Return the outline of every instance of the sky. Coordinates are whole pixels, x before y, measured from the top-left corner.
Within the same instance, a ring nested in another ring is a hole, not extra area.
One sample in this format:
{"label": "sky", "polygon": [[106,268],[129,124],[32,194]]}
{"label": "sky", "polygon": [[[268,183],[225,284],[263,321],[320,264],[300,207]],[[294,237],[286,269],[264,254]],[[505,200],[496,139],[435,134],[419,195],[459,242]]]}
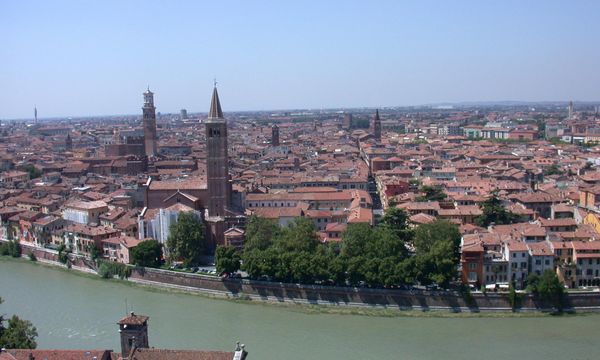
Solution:
{"label": "sky", "polygon": [[33,117],[33,107],[37,106],[40,117],[85,116],[141,113],[142,93],[149,86],[154,93],[157,112],[170,113],[185,107],[190,112],[207,112],[215,77],[224,111],[402,106],[465,101],[600,101],[600,0],[536,1],[407,1],[325,1],[226,1],[79,0],[61,1],[0,0],[0,119]]}

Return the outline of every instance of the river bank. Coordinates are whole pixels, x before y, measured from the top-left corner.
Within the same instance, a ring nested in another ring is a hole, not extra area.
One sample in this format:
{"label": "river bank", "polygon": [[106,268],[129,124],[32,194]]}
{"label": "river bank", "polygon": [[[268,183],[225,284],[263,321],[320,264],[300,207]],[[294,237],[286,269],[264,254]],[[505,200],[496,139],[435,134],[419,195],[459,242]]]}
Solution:
{"label": "river bank", "polygon": [[[95,281],[114,282],[143,289],[147,291],[165,293],[186,294],[247,304],[279,307],[308,314],[333,314],[390,317],[446,317],[450,318],[461,317],[467,318],[476,317],[538,317],[551,316],[552,312],[542,309],[527,309],[513,312],[511,308],[481,308],[437,306],[401,307],[394,304],[383,304],[357,303],[347,302],[340,305],[326,302],[318,302],[296,297],[286,299],[279,297],[275,298],[237,292],[195,287],[155,281],[133,277],[126,279],[103,279],[90,269],[74,266],[69,269],[63,264],[46,259],[42,259],[34,262],[24,257],[20,259],[2,257],[1,260],[23,262],[33,265],[44,266],[78,276],[86,277]],[[599,311],[597,307],[585,307],[568,313],[582,314]],[[183,274],[187,277],[199,277],[195,275],[167,272],[179,279]],[[220,283],[222,279],[211,277],[208,281]],[[145,269],[145,273],[158,271],[154,269]],[[439,294],[434,297],[440,298]],[[289,284],[278,284],[284,286]],[[159,274],[165,272],[161,270]]]}
{"label": "river bank", "polygon": [[[19,315],[31,321],[38,329],[38,348],[119,349],[118,320],[129,310],[150,316],[149,331],[150,346],[161,348],[229,350],[238,340],[246,344],[253,358],[269,360],[285,358],[292,360],[314,359],[353,360],[398,358],[427,360],[492,359],[508,359],[523,356],[535,360],[562,359],[596,359],[598,315],[576,316],[551,316],[543,314],[516,316],[510,314],[486,313],[465,316],[433,311],[409,316],[385,316],[380,312],[339,315],[321,307],[311,308],[294,305],[275,305],[252,301],[215,299],[202,295],[145,287],[119,280],[107,280],[88,274],[31,263],[24,259],[16,261],[0,258],[0,293],[5,301],[0,307],[2,313]],[[387,313],[408,313],[395,310]]]}

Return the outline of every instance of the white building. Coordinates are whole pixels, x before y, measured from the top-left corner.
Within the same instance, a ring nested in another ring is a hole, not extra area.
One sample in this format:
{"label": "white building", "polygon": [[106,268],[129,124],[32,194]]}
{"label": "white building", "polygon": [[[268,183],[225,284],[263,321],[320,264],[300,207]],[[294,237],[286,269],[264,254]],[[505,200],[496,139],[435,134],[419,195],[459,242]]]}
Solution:
{"label": "white building", "polygon": [[151,238],[156,240],[163,244],[165,244],[170,233],[170,228],[172,224],[176,223],[180,212],[193,212],[200,220],[202,217],[201,212],[197,211],[192,208],[180,203],[177,203],[165,209],[152,209],[144,208],[138,218],[139,239],[144,239]]}
{"label": "white building", "polygon": [[63,219],[77,223],[89,225],[95,224],[99,224],[99,216],[108,211],[108,206],[106,202],[102,201],[93,201],[89,202],[81,201],[74,201],[64,205],[62,213]]}
{"label": "white building", "polygon": [[526,243],[519,241],[510,241],[503,244],[504,257],[508,262],[508,281],[514,281],[517,289],[522,289],[525,285],[526,280],[529,273],[529,249]]}
{"label": "white building", "polygon": [[545,242],[529,243],[528,246],[530,250],[531,264],[530,272],[539,275],[543,274],[545,270],[554,270],[554,252],[549,243],[544,241]]}

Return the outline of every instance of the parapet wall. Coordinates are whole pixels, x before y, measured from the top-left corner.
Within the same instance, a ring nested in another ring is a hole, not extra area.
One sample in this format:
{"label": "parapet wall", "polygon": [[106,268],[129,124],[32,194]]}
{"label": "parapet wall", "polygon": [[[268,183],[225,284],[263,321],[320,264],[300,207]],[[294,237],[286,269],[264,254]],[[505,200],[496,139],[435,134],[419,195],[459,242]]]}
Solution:
{"label": "parapet wall", "polygon": [[[168,284],[178,288],[203,292],[230,297],[239,297],[272,302],[282,302],[327,305],[339,305],[343,306],[427,310],[476,311],[512,311],[508,294],[487,293],[489,294],[473,293],[469,300],[461,293],[450,291],[430,291],[336,287],[279,283],[234,279],[223,279],[204,275],[183,273],[154,269],[135,268],[130,278],[135,281]],[[575,310],[600,311],[600,292],[595,292],[568,293],[567,307]],[[522,294],[520,309],[524,311],[548,310],[551,306],[537,300],[529,294]]]}
{"label": "parapet wall", "polygon": [[[469,297],[454,291],[431,291],[337,287],[281,283],[234,279],[222,279],[218,277],[148,268],[133,267],[129,281],[155,286],[180,289],[186,291],[204,293],[216,296],[232,298],[244,298],[257,301],[374,308],[384,308],[408,310],[491,311],[512,311],[508,294],[486,293],[474,293]],[[570,292],[567,296],[567,308],[577,311],[600,311],[600,292]],[[31,253],[39,260],[58,264],[58,251],[36,248],[21,243],[23,257]],[[524,311],[542,311],[550,309],[550,305],[539,301],[529,294],[522,294],[519,310]],[[90,271],[91,262],[81,257],[70,254],[69,259],[74,269]]]}

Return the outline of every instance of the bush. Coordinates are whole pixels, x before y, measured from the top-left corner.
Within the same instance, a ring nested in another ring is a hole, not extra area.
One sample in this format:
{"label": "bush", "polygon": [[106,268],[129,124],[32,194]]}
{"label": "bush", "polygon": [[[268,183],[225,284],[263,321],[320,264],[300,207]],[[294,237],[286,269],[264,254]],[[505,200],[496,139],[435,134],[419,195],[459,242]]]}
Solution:
{"label": "bush", "polygon": [[60,244],[58,248],[58,261],[63,264],[68,265],[69,269],[70,267],[70,266],[68,254],[71,253],[71,250],[66,248],[67,247],[63,244]]}
{"label": "bush", "polygon": [[124,264],[116,262],[108,261],[99,261],[100,265],[97,272],[100,277],[105,278],[112,278],[117,275],[120,279],[128,278],[131,274],[131,269]]}
{"label": "bush", "polygon": [[8,244],[4,243],[0,243],[0,255],[4,256],[8,256],[9,254]]}
{"label": "bush", "polygon": [[461,292],[466,305],[469,307],[476,307],[477,304],[473,296],[469,287],[465,286],[461,289]]}
{"label": "bush", "polygon": [[37,261],[37,257],[36,256],[33,252],[29,252],[28,256],[31,261]]}
{"label": "bush", "polygon": [[10,240],[10,241],[0,244],[0,255],[7,256],[17,257],[21,257],[21,249],[19,245],[18,241],[16,241]]}
{"label": "bush", "polygon": [[528,285],[527,288],[534,296],[550,305],[557,308],[558,310],[562,310],[564,303],[564,285],[553,270],[548,269],[540,276],[534,273],[530,274],[527,280]]}
{"label": "bush", "polygon": [[511,283],[509,289],[509,296],[508,294],[510,304],[513,312],[515,312],[517,308],[520,308],[522,303],[523,295],[516,292],[514,285],[514,283]]}

